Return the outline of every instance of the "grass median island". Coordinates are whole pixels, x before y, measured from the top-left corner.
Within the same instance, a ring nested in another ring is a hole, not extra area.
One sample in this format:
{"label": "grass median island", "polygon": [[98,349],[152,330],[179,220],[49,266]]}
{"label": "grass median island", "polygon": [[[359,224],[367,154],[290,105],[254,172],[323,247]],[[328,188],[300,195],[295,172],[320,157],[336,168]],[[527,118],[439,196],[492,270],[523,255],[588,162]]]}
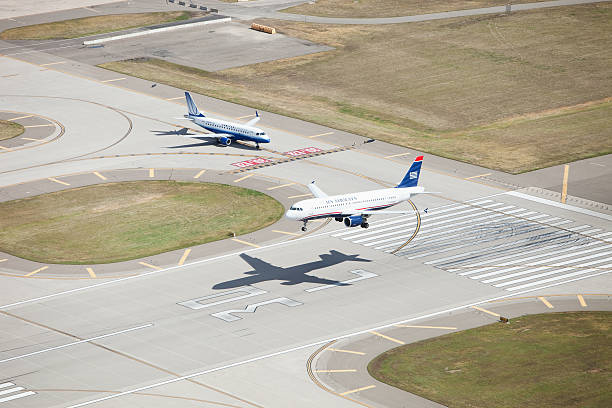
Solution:
{"label": "grass median island", "polygon": [[4,140],[12,138],[21,135],[26,130],[23,126],[17,123],[9,121],[0,120],[0,140]]}
{"label": "grass median island", "polygon": [[41,195],[35,197],[0,203],[0,250],[22,258],[48,263],[85,264],[108,263],[138,258],[227,238],[233,234],[241,235],[263,228],[277,221],[283,215],[283,206],[276,200],[260,192],[228,185],[208,183],[188,183],[169,181],[135,181],[90,186]]}
{"label": "grass median island", "polygon": [[106,15],[82,18],[18,27],[6,30],[0,33],[0,39],[5,40],[34,40],[67,39],[111,32],[152,25],[177,21],[184,20],[203,15],[206,13],[183,11],[166,12],[136,13],[128,14]]}
{"label": "grass median island", "polygon": [[335,47],[333,51],[308,55],[213,72],[207,72],[154,59],[142,59],[105,63],[101,67],[260,109],[294,117],[442,156],[512,173],[518,173],[612,152],[612,70],[612,3],[602,3],[499,15],[477,16],[425,22],[372,26],[323,25],[270,20],[258,20],[282,33]]}
{"label": "grass median island", "polygon": [[536,408],[560,407],[569,408],[577,407],[603,408],[612,406],[612,318],[612,312],[568,312],[525,316],[511,320],[510,324],[498,323],[442,336],[399,347],[382,354],[370,362],[367,370],[378,380],[453,408],[499,407]]}

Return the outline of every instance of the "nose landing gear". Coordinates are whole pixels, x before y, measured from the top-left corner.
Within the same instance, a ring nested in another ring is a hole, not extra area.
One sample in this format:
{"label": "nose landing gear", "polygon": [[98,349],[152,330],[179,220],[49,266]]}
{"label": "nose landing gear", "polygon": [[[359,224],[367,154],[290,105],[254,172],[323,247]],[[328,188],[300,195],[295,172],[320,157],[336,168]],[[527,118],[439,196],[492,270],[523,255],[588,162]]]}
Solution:
{"label": "nose landing gear", "polygon": [[301,228],[302,231],[305,232],[307,231],[307,221],[303,221],[303,226]]}

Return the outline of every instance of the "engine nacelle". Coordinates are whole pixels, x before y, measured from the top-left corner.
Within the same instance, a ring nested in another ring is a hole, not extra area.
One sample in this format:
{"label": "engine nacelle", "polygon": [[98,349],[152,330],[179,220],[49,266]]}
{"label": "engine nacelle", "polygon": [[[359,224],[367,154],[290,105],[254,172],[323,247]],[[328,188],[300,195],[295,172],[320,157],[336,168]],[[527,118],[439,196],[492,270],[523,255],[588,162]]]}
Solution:
{"label": "engine nacelle", "polygon": [[361,225],[364,221],[363,217],[360,215],[354,215],[356,216],[352,216],[344,218],[344,225],[347,227],[356,227]]}
{"label": "engine nacelle", "polygon": [[231,138],[225,137],[220,137],[218,140],[220,144],[222,144],[226,146],[229,146],[231,144],[232,140]]}

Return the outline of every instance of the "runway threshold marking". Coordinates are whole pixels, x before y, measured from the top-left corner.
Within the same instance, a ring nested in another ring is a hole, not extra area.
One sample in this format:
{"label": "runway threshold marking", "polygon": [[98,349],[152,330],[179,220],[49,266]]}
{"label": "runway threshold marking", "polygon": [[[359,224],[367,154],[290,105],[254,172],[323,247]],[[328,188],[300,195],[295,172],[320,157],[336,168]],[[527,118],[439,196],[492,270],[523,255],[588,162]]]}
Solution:
{"label": "runway threshold marking", "polygon": [[389,158],[399,157],[401,156],[412,155],[412,153],[410,152],[407,152],[403,153],[395,154],[391,155],[382,157],[386,159]]}
{"label": "runway threshold marking", "polygon": [[313,195],[310,193],[306,194],[305,194],[290,196],[288,197],[289,199],[296,198],[311,196]]}
{"label": "runway threshold marking", "polygon": [[41,64],[38,66],[45,67],[43,66],[48,66],[62,64],[66,63],[68,61],[57,61],[59,62],[55,62],[49,63]]}
{"label": "runway threshold marking", "polygon": [[277,189],[297,184],[294,182],[290,183],[289,183],[281,185],[270,187],[265,190],[269,190],[268,191]]}
{"label": "runway threshold marking", "polygon": [[477,306],[471,306],[472,308],[480,311],[491,315],[496,317],[500,317],[500,314],[493,312]]}
{"label": "runway threshold marking", "polygon": [[200,177],[200,176],[206,172],[206,170],[202,170],[200,171],[192,178],[197,179]]}
{"label": "runway threshold marking", "polygon": [[467,180],[477,178],[488,176],[492,174],[493,173],[484,173],[486,174],[483,174],[467,177],[463,179]]}
{"label": "runway threshold marking", "polygon": [[235,242],[251,246],[256,248],[260,248],[260,246],[246,241],[240,240],[235,238],[231,238],[231,240],[235,241]]}
{"label": "runway threshold marking", "polygon": [[246,175],[242,177],[235,180],[233,181],[236,183],[244,180],[250,177],[254,176],[254,174],[250,174]]}
{"label": "runway threshold marking", "polygon": [[36,274],[49,268],[48,266],[44,266],[42,267],[37,269],[25,275],[26,276],[31,276]]}
{"label": "runway threshold marking", "polygon": [[308,138],[315,138],[319,137],[333,134],[335,132],[325,132],[327,133],[315,134],[317,135],[308,136]]}
{"label": "runway threshold marking", "polygon": [[272,232],[274,232],[288,235],[297,236],[301,235],[301,234],[290,232],[283,231],[277,230],[272,230]]}
{"label": "runway threshold marking", "polygon": [[399,324],[395,326],[397,327],[408,328],[415,328],[434,329],[451,330],[455,330],[458,328],[456,327],[436,326],[429,326],[411,325],[407,325]]}
{"label": "runway threshold marking", "polygon": [[96,274],[95,273],[91,267],[87,267],[86,269],[91,278],[96,278]]}
{"label": "runway threshold marking", "polygon": [[55,126],[55,124],[41,124],[37,125],[29,125],[23,127],[25,128],[31,128],[46,127]]}
{"label": "runway threshold marking", "polygon": [[104,80],[98,82],[104,83],[113,82],[124,80],[126,79],[126,77],[123,77],[119,78]]}
{"label": "runway threshold marking", "polygon": [[154,168],[150,168],[149,171],[149,177],[151,178],[155,177],[155,170]]}
{"label": "runway threshold marking", "polygon": [[21,119],[29,118],[35,116],[33,115],[24,115],[26,116],[21,116],[9,119],[7,120],[9,121],[13,121]]}
{"label": "runway threshold marking", "polygon": [[183,265],[185,261],[189,255],[192,249],[191,248],[187,248],[184,252],[180,259],[178,263],[179,266]]}
{"label": "runway threshold marking", "polygon": [[343,396],[350,394],[362,391],[369,389],[375,388],[377,386],[373,385],[368,385],[370,386],[367,386],[351,390],[350,390],[339,394]]}
{"label": "runway threshold marking", "polygon": [[403,345],[406,343],[402,341],[385,335],[375,331],[369,331],[369,333],[373,334],[380,337],[396,343],[402,345]]}
{"label": "runway threshold marking", "polygon": [[64,185],[70,186],[70,184],[66,182],[62,181],[52,177],[51,177],[49,178],[48,179],[48,180]]}
{"label": "runway threshold marking", "polygon": [[355,372],[358,370],[354,369],[330,369],[328,370],[314,370],[314,372],[319,373],[338,373],[351,372]]}
{"label": "runway threshold marking", "polygon": [[554,308],[554,307],[548,300],[543,297],[539,296],[540,297],[537,297],[540,301],[550,309]]}
{"label": "runway threshold marking", "polygon": [[587,305],[585,301],[583,296],[581,295],[577,295],[577,297],[581,306],[583,307],[587,307]]}
{"label": "runway threshold marking", "polygon": [[162,268],[148,263],[142,262],[137,262],[141,265],[157,270],[161,270]]}
{"label": "runway threshold marking", "polygon": [[337,352],[347,353],[352,354],[360,355],[364,355],[367,353],[356,351],[342,349],[328,348],[327,349],[327,350]]}
{"label": "runway threshold marking", "polygon": [[103,180],[107,180],[107,178],[100,173],[96,171],[95,171],[92,173],[98,177]]}

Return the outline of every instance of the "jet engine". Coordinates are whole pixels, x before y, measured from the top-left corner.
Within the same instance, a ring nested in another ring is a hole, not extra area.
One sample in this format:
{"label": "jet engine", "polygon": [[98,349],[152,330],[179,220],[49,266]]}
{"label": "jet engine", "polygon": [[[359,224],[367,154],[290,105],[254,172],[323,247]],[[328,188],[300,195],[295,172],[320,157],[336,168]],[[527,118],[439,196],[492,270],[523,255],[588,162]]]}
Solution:
{"label": "jet engine", "polygon": [[344,223],[346,227],[354,227],[362,225],[364,221],[363,217],[360,215],[354,215],[356,216],[351,216],[344,218]]}
{"label": "jet engine", "polygon": [[232,140],[231,138],[225,137],[222,137],[218,138],[219,143],[225,145],[225,146],[229,146],[231,144]]}

